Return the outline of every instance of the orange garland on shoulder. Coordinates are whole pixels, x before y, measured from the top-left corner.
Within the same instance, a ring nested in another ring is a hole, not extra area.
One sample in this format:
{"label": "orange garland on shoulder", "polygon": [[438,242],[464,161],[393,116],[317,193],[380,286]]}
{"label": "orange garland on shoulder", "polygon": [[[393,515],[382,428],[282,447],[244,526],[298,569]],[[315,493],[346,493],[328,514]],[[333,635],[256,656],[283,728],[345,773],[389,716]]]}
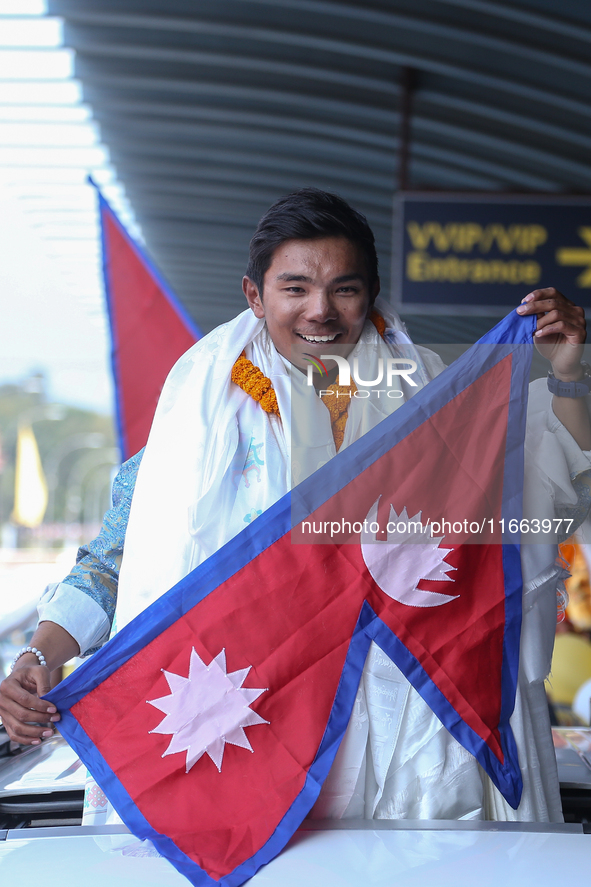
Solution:
{"label": "orange garland on shoulder", "polygon": [[270,380],[264,373],[248,359],[247,360],[244,350],[233,366],[231,374],[231,381],[237,385],[259,403],[265,412],[272,414],[280,415],[278,402]]}
{"label": "orange garland on shoulder", "polygon": [[[260,404],[264,411],[271,414],[280,415],[279,407],[275,393],[269,378],[245,356],[244,350],[233,366],[231,374],[231,381],[236,384]],[[386,326],[384,319],[374,308],[368,317],[383,339]],[[346,414],[341,419],[342,426],[346,421]]]}
{"label": "orange garland on shoulder", "polygon": [[352,379],[349,386],[341,386],[336,383],[331,384],[320,396],[330,414],[332,432],[336,450],[338,452],[343,442],[348,415],[350,399],[358,389],[355,383]]}

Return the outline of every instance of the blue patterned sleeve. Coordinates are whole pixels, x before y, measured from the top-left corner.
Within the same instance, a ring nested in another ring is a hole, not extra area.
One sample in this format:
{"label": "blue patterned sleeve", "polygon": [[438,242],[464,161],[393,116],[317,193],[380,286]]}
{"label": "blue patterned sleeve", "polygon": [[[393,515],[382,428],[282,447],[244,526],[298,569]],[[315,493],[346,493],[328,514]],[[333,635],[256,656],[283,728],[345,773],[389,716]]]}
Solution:
{"label": "blue patterned sleeve", "polygon": [[105,515],[99,535],[91,542],[78,550],[76,565],[63,581],[88,595],[103,609],[110,623],[112,623],[116,605],[118,580],[130,508],[138,470],[144,449],[123,464],[113,483],[112,506]]}

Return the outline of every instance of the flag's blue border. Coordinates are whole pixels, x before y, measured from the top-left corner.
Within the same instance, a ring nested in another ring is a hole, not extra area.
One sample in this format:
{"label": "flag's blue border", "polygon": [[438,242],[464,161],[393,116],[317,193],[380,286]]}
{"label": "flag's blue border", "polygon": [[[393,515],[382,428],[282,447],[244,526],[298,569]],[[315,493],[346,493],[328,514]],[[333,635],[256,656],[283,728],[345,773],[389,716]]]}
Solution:
{"label": "flag's blue border", "polygon": [[[481,738],[464,723],[416,660],[366,602],[362,608],[351,642],[325,733],[302,790],[266,844],[256,854],[217,883],[176,847],[170,838],[156,834],[68,709],[205,597],[302,520],[348,483],[348,478],[364,470],[510,352],[513,356],[507,457],[503,493],[503,518],[521,518],[521,500],[511,492],[523,473],[523,448],[518,439],[524,428],[531,349],[518,347],[531,344],[536,320],[512,313],[449,368],[398,410],[277,503],[124,628],[109,643],[47,696],[62,712],[62,721],[57,725],[105,790],[127,826],[140,838],[150,838],[162,854],[195,885],[237,887],[273,858],[285,845],[314,802],[331,765],[347,725],[370,642],[374,641],[392,658],[453,735],[476,757],[511,805],[517,808],[522,788],[516,745],[508,722],[514,706],[518,665],[518,643],[521,613],[521,571],[518,545],[510,537],[502,548],[507,595],[500,733],[505,760],[502,766]],[[478,345],[507,344],[509,348],[480,349]]]}
{"label": "flag's blue border", "polygon": [[111,342],[111,363],[114,382],[116,419],[119,442],[123,462],[133,455],[129,449],[120,391],[121,377],[118,358],[120,349],[114,322],[114,311],[110,272],[110,257],[107,241],[103,216],[105,212],[109,213],[127,243],[146,267],[158,285],[171,306],[197,341],[203,337],[203,333],[190,316],[170,286],[144,250],[132,237],[126,229],[92,177],[88,175],[88,182],[95,188],[99,203],[99,216],[102,258],[101,263]]}

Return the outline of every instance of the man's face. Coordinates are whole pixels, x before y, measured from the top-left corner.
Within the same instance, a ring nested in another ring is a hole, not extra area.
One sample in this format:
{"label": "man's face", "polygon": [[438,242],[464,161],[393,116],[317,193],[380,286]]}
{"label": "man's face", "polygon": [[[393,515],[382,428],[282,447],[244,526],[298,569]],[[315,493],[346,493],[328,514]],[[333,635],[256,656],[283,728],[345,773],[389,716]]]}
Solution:
{"label": "man's face", "polygon": [[250,306],[257,318],[265,318],[270,336],[279,353],[303,370],[308,366],[304,354],[316,356],[330,351],[331,345],[353,346],[359,339],[369,308],[379,289],[378,283],[370,295],[366,265],[363,255],[357,246],[344,237],[328,237],[314,240],[288,240],[275,250],[271,264],[265,275],[262,299],[254,283],[245,277],[243,281],[243,289]]}

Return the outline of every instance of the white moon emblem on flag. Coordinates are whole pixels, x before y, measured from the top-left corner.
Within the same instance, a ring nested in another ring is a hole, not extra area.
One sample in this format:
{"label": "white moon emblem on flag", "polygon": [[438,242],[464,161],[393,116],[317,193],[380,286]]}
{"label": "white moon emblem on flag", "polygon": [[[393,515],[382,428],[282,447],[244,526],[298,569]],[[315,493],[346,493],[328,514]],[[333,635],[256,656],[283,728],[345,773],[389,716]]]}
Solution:
{"label": "white moon emblem on flag", "polygon": [[[445,562],[445,557],[452,549],[440,548],[439,544],[444,537],[433,538],[430,528],[422,525],[420,512],[413,517],[408,517],[406,506],[399,516],[391,504],[390,508],[389,525],[394,527],[394,532],[388,532],[386,541],[376,540],[376,534],[362,530],[361,537],[361,552],[366,565],[375,582],[387,596],[405,605],[416,607],[431,607],[443,605],[459,597],[418,589],[418,584],[421,580],[454,581],[447,573],[457,568]],[[368,512],[365,527],[377,522],[379,497]]]}
{"label": "white moon emblem on flag", "polygon": [[186,751],[186,773],[206,753],[220,772],[226,742],[253,751],[243,727],[269,723],[248,707],[266,690],[246,688],[242,686],[250,670],[250,666],[227,674],[224,648],[207,666],[193,648],[191,655],[188,678],[162,670],[170,688],[171,694],[147,702],[166,714],[166,718],[149,733],[172,734],[172,738],[162,757],[176,753]]}

